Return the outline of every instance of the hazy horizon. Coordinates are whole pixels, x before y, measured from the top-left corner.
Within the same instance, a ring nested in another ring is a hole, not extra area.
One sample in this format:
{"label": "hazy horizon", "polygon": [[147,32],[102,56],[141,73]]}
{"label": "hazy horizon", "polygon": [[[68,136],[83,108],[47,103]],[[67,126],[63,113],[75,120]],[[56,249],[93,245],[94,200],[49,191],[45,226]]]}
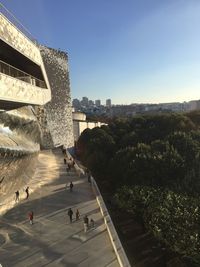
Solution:
{"label": "hazy horizon", "polygon": [[[111,99],[111,104],[114,105],[132,105],[136,104],[138,105],[147,104],[151,105],[152,104],[164,104],[179,103],[184,103],[192,101],[199,101],[200,99],[200,98],[196,99],[192,99],[188,101],[180,101],[164,102],[133,102],[126,104],[128,103],[114,103],[112,102],[112,98],[110,98],[108,99]],[[91,100],[95,102],[95,100],[99,100],[101,101],[101,105],[105,105],[106,101],[108,98],[104,99],[103,100],[99,98],[95,99],[92,99],[88,97],[88,100]],[[72,98],[72,100],[74,99],[78,99],[80,102],[82,99],[82,97],[86,97],[88,96],[83,96],[80,98]]]}

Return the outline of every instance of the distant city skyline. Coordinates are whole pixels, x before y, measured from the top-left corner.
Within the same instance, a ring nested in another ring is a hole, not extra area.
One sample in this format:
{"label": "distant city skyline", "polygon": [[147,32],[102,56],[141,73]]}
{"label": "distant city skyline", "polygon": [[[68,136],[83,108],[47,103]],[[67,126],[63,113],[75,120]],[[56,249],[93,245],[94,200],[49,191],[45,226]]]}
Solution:
{"label": "distant city skyline", "polygon": [[157,113],[176,112],[188,112],[198,110],[200,110],[200,100],[195,100],[187,102],[179,102],[163,103],[155,104],[147,103],[149,104],[139,103],[134,103],[127,105],[111,105],[111,99],[107,99],[105,104],[101,103],[101,100],[90,100],[86,97],[82,97],[82,100],[77,99],[73,99],[72,104],[75,112],[82,112],[88,115],[97,115],[105,117],[125,116],[123,117],[133,116],[139,114]]}
{"label": "distant city skyline", "polygon": [[72,103],[73,101],[82,103],[82,104],[87,106],[88,105],[95,105],[99,106],[100,105],[104,105],[104,104],[108,106],[110,106],[112,101],[110,98],[105,100],[105,102],[101,101],[101,99],[90,99],[89,97],[85,96],[80,99],[76,98],[72,99]]}
{"label": "distant city skyline", "polygon": [[199,33],[200,17],[200,0],[168,0],[164,1],[156,0],[129,0],[125,1],[119,0],[102,1],[88,0],[67,1],[61,0],[57,2],[50,0],[36,0],[31,3],[25,0],[12,1],[0,0],[31,33],[41,43],[50,47],[58,48],[68,52],[72,99],[75,98],[79,99],[85,94],[91,99],[100,99],[104,102],[111,97],[113,104],[182,102],[200,99],[200,37]]}
{"label": "distant city skyline", "polygon": [[[82,105],[83,104],[85,100],[85,104],[87,101],[89,105],[91,104],[95,105],[96,101],[100,101],[100,105],[105,105],[103,106],[110,105],[125,105],[127,104],[122,104],[118,103],[116,104],[112,102],[112,98],[106,99],[104,100],[106,101],[102,101],[102,99],[91,99],[87,96],[84,96],[80,98],[73,98],[72,100],[72,104],[74,100],[76,103],[77,99],[81,104],[82,101]],[[140,105],[141,104],[153,105],[154,104],[166,104],[181,103],[198,102],[200,101],[200,98],[196,99],[194,99],[187,101],[180,101],[166,102],[150,103],[152,102],[143,103],[141,102],[142,103],[133,102],[126,105],[136,104]]]}

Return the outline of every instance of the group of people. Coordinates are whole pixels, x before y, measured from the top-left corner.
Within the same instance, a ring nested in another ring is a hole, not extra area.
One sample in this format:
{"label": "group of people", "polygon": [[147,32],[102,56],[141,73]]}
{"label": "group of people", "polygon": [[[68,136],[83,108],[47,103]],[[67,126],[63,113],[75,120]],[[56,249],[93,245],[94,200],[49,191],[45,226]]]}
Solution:
{"label": "group of people", "polygon": [[[33,224],[33,211],[32,211],[28,213],[28,216],[30,224]],[[19,202],[20,198],[20,194],[18,189],[15,193],[15,202]],[[28,199],[29,197],[29,186],[27,186],[24,191],[25,191],[26,195],[26,198],[24,199]]]}
{"label": "group of people", "polygon": [[[85,233],[89,230],[87,229],[94,229],[95,224],[93,219],[91,217],[90,221],[88,217],[86,214],[83,218],[84,231]],[[67,171],[70,171],[73,166],[75,165],[75,161],[71,158],[67,161],[67,159],[68,158],[64,157],[64,164],[68,165],[67,166]],[[73,221],[73,216],[74,212],[73,211],[70,207],[67,213],[68,214],[70,223],[74,222]],[[33,224],[33,220],[34,214],[32,210],[28,215],[30,224],[32,225]],[[80,213],[78,209],[76,209],[75,215],[75,219],[77,222],[80,218]],[[71,180],[69,185],[70,186],[66,185],[66,188],[69,187],[71,193],[73,190],[74,185],[72,181]],[[88,177],[88,182],[91,182],[91,175],[89,171],[90,170],[86,170],[86,174]],[[29,195],[29,188],[28,186],[25,190],[26,194],[26,199],[28,199]],[[16,202],[19,201],[19,191],[16,191],[15,194],[16,194],[16,198],[15,200]],[[65,154],[64,151],[63,154]]]}
{"label": "group of people", "polygon": [[[87,232],[89,228],[94,229],[94,221],[91,217],[90,222],[88,217],[86,214],[83,218],[84,230],[84,232]],[[70,208],[69,207],[68,213],[69,219],[71,224],[73,221],[73,215],[74,213],[72,209]],[[76,216],[76,220],[77,222],[80,218],[80,213],[78,209],[77,209],[75,214]]]}
{"label": "group of people", "polygon": [[[94,227],[94,221],[91,217],[90,222],[87,215],[86,214],[83,218],[84,232],[87,232],[89,228],[93,229]],[[66,157],[64,157],[64,164],[67,164],[68,167],[67,170],[70,170],[72,166],[76,165],[74,160],[70,158],[68,162],[67,161]],[[74,222],[73,221],[73,216],[74,212],[73,211],[70,207],[67,213],[68,214],[70,223]],[[34,214],[32,210],[31,212],[28,213],[28,216],[30,224],[32,225],[33,223]],[[78,209],[76,209],[75,215],[75,219],[77,222],[80,218],[80,213]],[[73,192],[73,189],[74,185],[71,180],[69,186],[70,192]],[[26,193],[26,199],[30,198],[29,197],[29,187],[26,187],[25,191]],[[16,197],[15,198],[15,202],[19,201],[19,191],[16,191],[15,193]],[[68,187],[68,185],[65,186]],[[89,177],[89,172],[88,175]]]}
{"label": "group of people", "polygon": [[[74,213],[71,208],[69,208],[68,212],[69,220],[70,218],[70,223],[72,223],[73,219],[73,213]],[[76,211],[76,215],[75,213],[76,217],[76,221],[78,221],[80,218],[80,213],[78,209]]]}
{"label": "group of people", "polygon": [[[94,227],[94,221],[91,217],[90,222],[87,215],[86,214],[83,218],[84,230],[84,232],[87,232],[89,228],[93,229]],[[67,171],[71,170],[71,166],[72,168],[75,164],[75,163],[74,159],[70,158],[68,161],[65,156],[64,159],[64,164],[68,165],[67,166]],[[71,224],[73,220],[73,215],[74,213],[72,209],[70,208],[69,207],[68,214],[70,222]],[[32,226],[33,222],[34,215],[33,211],[30,211],[28,214],[29,221]],[[15,202],[18,202],[20,199],[20,194],[18,189],[15,193]],[[75,219],[77,222],[80,218],[80,213],[78,209],[77,209],[75,213]],[[26,195],[26,199],[30,198],[29,197],[29,186],[27,186],[24,191],[25,191]],[[71,193],[73,190],[74,185],[71,180],[69,187]],[[90,182],[90,176],[91,178],[89,171],[87,171],[88,178],[88,182]],[[65,154],[64,151],[63,154]],[[67,185],[66,186],[67,188]]]}
{"label": "group of people", "polygon": [[[15,202],[19,202],[20,198],[19,199],[20,194],[18,189],[15,193]],[[29,197],[29,186],[27,186],[25,190],[24,190],[26,194],[26,199],[30,198]]]}
{"label": "group of people", "polygon": [[[84,231],[85,233],[89,230],[87,229],[94,229],[95,224],[93,219],[91,217],[90,221],[88,217],[86,214],[83,218]],[[64,164],[67,164],[67,171],[71,170],[71,167],[75,165],[75,161],[74,160],[70,158],[68,162],[67,161],[66,157],[64,157]],[[68,214],[70,223],[74,222],[73,221],[73,216],[74,212],[73,211],[70,207],[67,213]],[[77,222],[80,218],[80,213],[78,209],[77,209],[75,213],[75,219]],[[90,170],[86,170],[86,173],[88,177],[88,182],[91,182],[91,175],[89,171]],[[71,180],[69,187],[71,193],[73,190],[74,185]],[[65,152],[62,153],[65,154]],[[66,186],[67,188],[67,185]]]}
{"label": "group of people", "polygon": [[84,232],[87,232],[89,228],[94,229],[94,224],[95,226],[94,221],[91,217],[90,221],[89,223],[89,219],[87,215],[85,215],[83,219],[84,223]]}

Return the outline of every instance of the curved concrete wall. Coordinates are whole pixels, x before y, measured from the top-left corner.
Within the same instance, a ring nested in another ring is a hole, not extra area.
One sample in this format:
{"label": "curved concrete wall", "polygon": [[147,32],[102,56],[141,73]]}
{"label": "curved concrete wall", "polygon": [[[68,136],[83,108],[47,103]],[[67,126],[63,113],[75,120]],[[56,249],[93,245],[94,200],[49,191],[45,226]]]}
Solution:
{"label": "curved concrete wall", "polygon": [[37,160],[37,156],[40,149],[40,144],[39,146],[41,132],[36,118],[31,107],[24,107],[14,111],[0,113],[0,213],[12,206],[10,202],[13,202],[14,192],[20,188],[26,186],[30,181],[33,174],[34,174]]}

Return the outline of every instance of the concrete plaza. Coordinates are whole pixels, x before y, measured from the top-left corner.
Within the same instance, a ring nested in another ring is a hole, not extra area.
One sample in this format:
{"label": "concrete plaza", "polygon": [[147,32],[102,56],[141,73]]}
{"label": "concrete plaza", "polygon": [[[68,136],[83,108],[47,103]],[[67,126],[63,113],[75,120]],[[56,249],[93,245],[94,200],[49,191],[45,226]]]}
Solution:
{"label": "concrete plaza", "polygon": [[[111,244],[104,222],[94,195],[90,185],[85,177],[78,177],[74,170],[67,173],[66,166],[63,162],[63,155],[59,149],[54,151],[45,151],[40,153],[38,163],[38,168],[33,179],[35,190],[32,192],[30,183],[30,196],[28,200],[22,199],[11,209],[6,212],[0,219],[0,263],[4,267],[38,267],[46,266],[50,267],[62,266],[73,267],[77,266],[84,267],[118,267],[119,265]],[[83,217],[86,213],[90,219],[93,218],[95,222],[95,227],[84,234],[83,225]],[[28,212],[34,211],[34,224],[30,225],[28,218]],[[73,221],[71,224],[67,213],[70,207],[73,211]],[[80,220],[75,221],[75,212],[78,207],[80,214]],[[66,185],[69,185],[71,180],[75,186],[72,193]],[[41,183],[44,179],[45,183]]]}

